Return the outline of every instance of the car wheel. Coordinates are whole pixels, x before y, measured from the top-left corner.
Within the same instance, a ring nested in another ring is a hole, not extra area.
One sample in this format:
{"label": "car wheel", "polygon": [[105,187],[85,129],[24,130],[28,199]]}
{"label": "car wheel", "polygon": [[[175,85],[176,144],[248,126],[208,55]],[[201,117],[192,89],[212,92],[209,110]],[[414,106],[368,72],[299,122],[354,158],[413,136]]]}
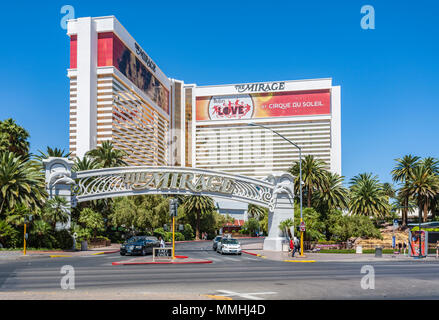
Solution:
{"label": "car wheel", "polygon": [[121,252],[120,253],[121,256],[125,256],[125,253]]}

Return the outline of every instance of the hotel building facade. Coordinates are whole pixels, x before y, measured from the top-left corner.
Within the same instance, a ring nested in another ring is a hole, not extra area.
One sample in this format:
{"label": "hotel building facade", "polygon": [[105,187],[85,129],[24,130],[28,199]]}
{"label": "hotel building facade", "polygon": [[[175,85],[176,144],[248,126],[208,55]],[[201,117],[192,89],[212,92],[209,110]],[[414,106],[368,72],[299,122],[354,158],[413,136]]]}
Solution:
{"label": "hotel building facade", "polygon": [[73,157],[80,157],[106,140],[111,140],[117,148],[125,150],[128,154],[127,160],[131,165],[180,166],[203,168],[259,178],[263,178],[273,172],[286,172],[299,157],[298,149],[270,131],[252,124],[262,125],[278,132],[301,147],[303,156],[309,154],[323,160],[329,170],[341,174],[341,86],[333,86],[332,78],[207,86],[200,86],[167,77],[114,16],[94,18],[78,18],[68,22],[68,34],[70,38],[70,67],[67,72],[70,82],[70,151]]}

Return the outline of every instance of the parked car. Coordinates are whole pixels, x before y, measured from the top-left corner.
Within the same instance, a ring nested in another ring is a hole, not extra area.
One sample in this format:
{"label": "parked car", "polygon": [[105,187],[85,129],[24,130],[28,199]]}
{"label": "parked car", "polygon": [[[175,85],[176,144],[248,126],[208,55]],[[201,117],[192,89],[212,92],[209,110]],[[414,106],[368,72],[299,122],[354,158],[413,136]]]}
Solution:
{"label": "parked car", "polygon": [[223,236],[216,236],[213,240],[213,250],[216,251],[217,249],[217,245],[219,241],[220,243],[220,241],[222,237]]}
{"label": "parked car", "polygon": [[236,254],[241,255],[241,246],[237,239],[229,238],[223,238],[219,241],[217,245],[217,252],[223,254],[228,253],[232,253]]}
{"label": "parked car", "polygon": [[120,250],[120,255],[124,256],[125,255],[145,255],[153,252],[153,247],[160,247],[160,242],[156,237],[152,236],[142,236],[138,237],[133,237],[129,239],[123,244],[121,245]]}

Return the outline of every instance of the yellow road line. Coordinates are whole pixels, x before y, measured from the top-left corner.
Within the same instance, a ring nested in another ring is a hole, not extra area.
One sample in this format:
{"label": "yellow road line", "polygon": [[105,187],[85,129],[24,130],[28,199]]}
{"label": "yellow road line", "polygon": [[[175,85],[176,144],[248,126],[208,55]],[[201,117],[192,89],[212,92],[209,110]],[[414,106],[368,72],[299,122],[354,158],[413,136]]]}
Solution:
{"label": "yellow road line", "polygon": [[314,260],[284,260],[284,262],[292,262],[307,263],[313,263],[317,261]]}
{"label": "yellow road line", "polygon": [[104,252],[100,252],[92,254],[93,255],[100,255],[106,253]]}
{"label": "yellow road line", "polygon": [[223,296],[215,295],[201,295],[204,296],[215,299],[216,300],[233,300],[232,298]]}
{"label": "yellow road line", "polygon": [[50,255],[51,258],[62,257],[73,257],[70,255]]}

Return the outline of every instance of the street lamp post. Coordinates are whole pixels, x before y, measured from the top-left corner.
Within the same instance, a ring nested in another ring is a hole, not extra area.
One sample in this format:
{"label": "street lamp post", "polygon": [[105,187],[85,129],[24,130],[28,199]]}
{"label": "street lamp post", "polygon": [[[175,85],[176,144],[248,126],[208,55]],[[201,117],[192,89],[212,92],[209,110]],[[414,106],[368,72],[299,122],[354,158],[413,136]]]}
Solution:
{"label": "street lamp post", "polygon": [[[258,126],[262,128],[266,129],[276,134],[297,148],[298,148],[299,152],[299,178],[300,198],[300,220],[301,224],[303,222],[302,203],[302,158],[301,147],[300,147],[296,144],[278,132],[268,127],[258,124],[254,123],[250,123],[247,125],[252,126]],[[300,250],[300,256],[303,256],[303,231],[301,231]]]}

